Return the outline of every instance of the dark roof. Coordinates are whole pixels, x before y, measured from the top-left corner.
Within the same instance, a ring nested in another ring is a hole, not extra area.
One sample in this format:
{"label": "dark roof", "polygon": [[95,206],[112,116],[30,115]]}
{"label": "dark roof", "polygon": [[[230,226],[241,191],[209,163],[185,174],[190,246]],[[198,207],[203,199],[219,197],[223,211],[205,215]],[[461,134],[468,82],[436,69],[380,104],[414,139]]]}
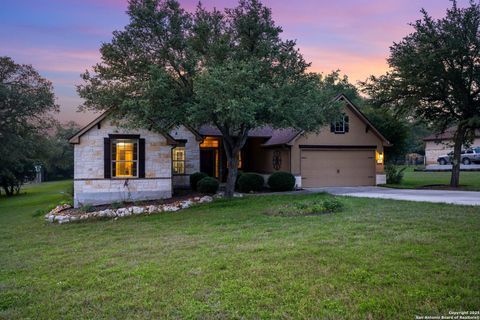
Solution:
{"label": "dark roof", "polygon": [[[451,140],[453,139],[456,129],[456,127],[448,127],[444,132],[440,133],[435,133],[428,136],[423,139],[425,141],[434,141]],[[476,129],[478,130],[475,130],[475,137],[480,137],[480,129]]]}
{"label": "dark roof", "polygon": [[[255,138],[253,137],[262,138],[269,138],[262,146],[273,146],[278,145],[287,144],[293,140],[301,131],[291,128],[281,129],[276,129],[270,126],[264,126],[262,127],[253,129],[249,131],[248,137]],[[216,127],[209,125],[202,125],[198,131],[203,136],[221,136],[221,132]]]}
{"label": "dark roof", "polygon": [[[265,126],[258,128],[256,128],[250,131],[248,137],[258,137],[269,138],[262,146],[273,146],[289,144],[299,135],[304,132],[293,128],[277,129],[270,126]],[[390,142],[374,127],[363,113],[343,94],[339,94],[333,99],[336,101],[345,101],[354,113],[369,126],[376,135],[383,141],[385,146],[391,146]],[[198,131],[201,136],[221,136],[220,132],[216,127],[209,125],[202,125]]]}

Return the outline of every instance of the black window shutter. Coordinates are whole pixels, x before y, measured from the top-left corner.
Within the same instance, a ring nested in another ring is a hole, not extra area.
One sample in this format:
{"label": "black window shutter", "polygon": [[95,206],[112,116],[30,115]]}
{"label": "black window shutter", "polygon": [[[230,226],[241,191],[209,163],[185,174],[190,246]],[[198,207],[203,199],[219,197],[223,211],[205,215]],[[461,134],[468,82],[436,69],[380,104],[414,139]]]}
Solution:
{"label": "black window shutter", "polygon": [[145,139],[139,139],[139,150],[138,155],[139,171],[139,175],[138,173],[139,178],[145,178]]}
{"label": "black window shutter", "polygon": [[333,121],[330,126],[330,130],[331,132],[335,132],[335,124]]}
{"label": "black window shutter", "polygon": [[345,126],[344,125],[345,131],[345,132],[349,132],[349,118],[346,114],[346,116],[344,116],[344,120]]}
{"label": "black window shutter", "polygon": [[110,179],[111,177],[111,162],[110,143],[110,139],[108,138],[104,138],[104,178],[106,179]]}

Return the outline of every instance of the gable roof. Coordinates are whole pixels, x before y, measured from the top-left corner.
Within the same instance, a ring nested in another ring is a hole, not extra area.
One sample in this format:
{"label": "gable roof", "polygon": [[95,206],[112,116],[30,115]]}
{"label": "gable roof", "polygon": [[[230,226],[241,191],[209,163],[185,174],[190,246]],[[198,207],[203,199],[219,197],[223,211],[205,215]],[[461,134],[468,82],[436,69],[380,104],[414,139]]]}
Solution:
{"label": "gable roof", "polygon": [[[81,136],[82,136],[89,131],[94,127],[99,124],[110,114],[110,110],[107,110],[101,114],[91,122],[85,126],[76,133],[71,137],[68,140],[70,144],[79,144]],[[175,139],[169,134],[164,132],[161,133],[166,139],[168,144],[172,145],[176,145],[177,143]]]}
{"label": "gable roof", "polygon": [[[447,128],[444,132],[436,133],[429,135],[422,140],[424,141],[435,141],[452,140],[454,136],[456,129],[457,128],[453,126],[448,128]],[[480,137],[480,129],[476,129],[478,130],[475,130],[475,137]]]}
{"label": "gable roof", "polygon": [[[277,129],[267,125],[262,127],[256,128],[249,132],[248,137],[259,137],[268,138],[268,140],[261,145],[266,147],[290,144],[293,140],[305,132],[293,128]],[[376,135],[382,140],[385,146],[390,146],[392,145],[373,125],[367,118],[358,108],[358,107],[343,94],[339,94],[334,99],[334,101],[345,101],[354,114],[356,114],[372,131]],[[222,136],[221,132],[215,127],[211,125],[202,125],[199,130],[200,135],[205,136]]]}
{"label": "gable roof", "polygon": [[388,147],[393,145],[374,127],[374,126],[368,119],[352,101],[344,94],[340,94],[335,97],[334,101],[345,101],[353,112],[365,123],[366,123],[376,136],[377,135],[384,143],[384,145]]}

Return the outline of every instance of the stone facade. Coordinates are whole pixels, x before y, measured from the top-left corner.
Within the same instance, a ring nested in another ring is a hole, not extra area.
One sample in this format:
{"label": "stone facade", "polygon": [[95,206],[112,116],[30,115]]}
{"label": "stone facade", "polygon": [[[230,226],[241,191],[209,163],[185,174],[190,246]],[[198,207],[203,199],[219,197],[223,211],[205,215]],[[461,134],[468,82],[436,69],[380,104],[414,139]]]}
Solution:
{"label": "stone facade", "polygon": [[[167,140],[163,135],[143,129],[129,129],[113,124],[107,117],[81,136],[78,144],[74,144],[74,202],[75,208],[85,203],[94,205],[111,203],[115,201],[131,201],[167,198],[171,197],[172,191],[171,145],[167,144]],[[145,178],[104,178],[104,139],[110,134],[136,134],[145,140]]]}
{"label": "stone facade", "polygon": [[173,174],[173,188],[184,188],[189,187],[189,176],[194,173],[200,171],[200,141],[198,141],[197,137],[192,131],[185,127],[186,126],[181,125],[181,126],[174,128],[170,131],[170,135],[176,140],[186,140],[185,147],[185,174]]}

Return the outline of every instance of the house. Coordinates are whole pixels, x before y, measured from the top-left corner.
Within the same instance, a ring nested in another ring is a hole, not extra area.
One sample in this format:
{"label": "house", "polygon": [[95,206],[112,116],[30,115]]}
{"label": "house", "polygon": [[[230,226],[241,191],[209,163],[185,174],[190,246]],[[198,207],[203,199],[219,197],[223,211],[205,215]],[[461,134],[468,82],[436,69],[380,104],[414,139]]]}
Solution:
{"label": "house", "polygon": [[[425,164],[436,164],[438,157],[445,155],[453,151],[454,143],[453,139],[456,128],[451,126],[444,131],[446,132],[433,134],[428,136],[423,139],[425,143]],[[474,140],[472,146],[480,146],[480,130],[475,130]]]}
{"label": "house", "polygon": [[[101,204],[116,201],[146,200],[171,197],[173,189],[188,186],[190,173],[202,171],[225,182],[228,169],[220,132],[213,126],[205,125],[195,129],[185,125],[173,128],[168,132],[158,133],[143,129],[128,129],[110,119],[108,113],[104,113],[73,136],[70,141],[74,146],[74,198],[75,206],[82,204]],[[317,133],[307,133],[290,128],[284,129],[277,129],[267,126],[250,131],[246,144],[240,153],[239,170],[259,173],[265,176],[277,171],[291,172],[296,178],[296,187],[351,186],[373,185],[386,182],[383,174],[384,146],[391,145],[346,96],[340,94],[336,99],[345,103],[343,120],[323,128]]]}

